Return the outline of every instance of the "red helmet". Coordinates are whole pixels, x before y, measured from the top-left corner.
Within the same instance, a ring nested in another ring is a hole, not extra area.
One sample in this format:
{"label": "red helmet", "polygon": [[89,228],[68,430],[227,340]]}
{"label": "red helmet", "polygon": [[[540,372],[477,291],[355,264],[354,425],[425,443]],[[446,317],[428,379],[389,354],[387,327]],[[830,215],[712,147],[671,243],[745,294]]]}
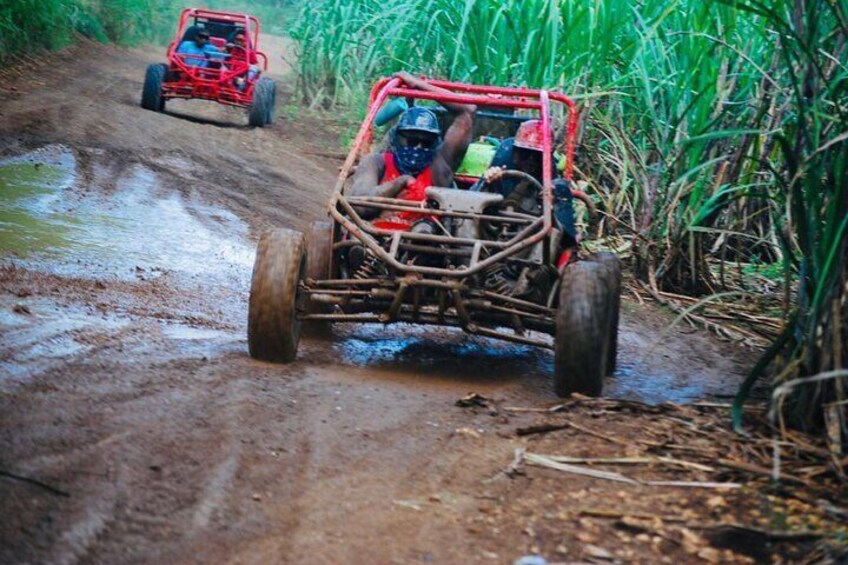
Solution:
{"label": "red helmet", "polygon": [[544,132],[541,120],[534,119],[523,122],[518,129],[514,139],[514,147],[538,151],[543,151]]}

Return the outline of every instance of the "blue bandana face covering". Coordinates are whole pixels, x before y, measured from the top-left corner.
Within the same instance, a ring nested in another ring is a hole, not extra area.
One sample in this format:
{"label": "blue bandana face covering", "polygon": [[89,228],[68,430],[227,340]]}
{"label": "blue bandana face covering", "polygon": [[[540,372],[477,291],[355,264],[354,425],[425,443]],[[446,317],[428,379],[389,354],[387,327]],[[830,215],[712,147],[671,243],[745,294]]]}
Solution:
{"label": "blue bandana face covering", "polygon": [[395,160],[395,164],[399,172],[403,174],[415,176],[419,174],[431,164],[441,144],[441,140],[437,141],[432,148],[411,147],[402,145],[398,138],[398,132],[395,130],[392,135],[392,140],[391,144]]}
{"label": "blue bandana face covering", "polygon": [[396,167],[400,173],[415,176],[419,174],[431,164],[435,155],[435,149],[426,149],[415,147],[396,147],[394,153]]}

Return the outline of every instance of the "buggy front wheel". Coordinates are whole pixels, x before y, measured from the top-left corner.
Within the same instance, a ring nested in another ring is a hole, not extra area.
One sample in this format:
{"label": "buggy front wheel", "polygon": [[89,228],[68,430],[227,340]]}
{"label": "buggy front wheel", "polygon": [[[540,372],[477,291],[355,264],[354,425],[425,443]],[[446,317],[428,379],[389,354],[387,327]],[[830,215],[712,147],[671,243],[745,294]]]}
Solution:
{"label": "buggy front wheel", "polygon": [[145,109],[160,112],[164,111],[165,107],[165,99],[162,93],[162,86],[169,68],[164,64],[150,64],[146,70],[141,101],[141,106]]}
{"label": "buggy front wheel", "polygon": [[609,287],[611,315],[610,332],[606,371],[606,375],[611,375],[615,372],[617,365],[617,345],[622,283],[622,275],[621,260],[612,252],[599,252],[591,255],[588,260],[604,265],[606,283]]}
{"label": "buggy front wheel", "polygon": [[266,361],[287,363],[295,359],[300,337],[301,324],[297,317],[297,294],[299,282],[305,277],[307,260],[303,238],[299,232],[283,229],[276,229],[262,234],[259,242],[253,271],[249,301],[248,324],[248,344],[251,357]]}
{"label": "buggy front wheel", "polygon": [[574,392],[591,396],[600,396],[603,388],[603,378],[607,373],[612,317],[611,286],[608,282],[607,267],[603,264],[591,261],[580,261],[566,267],[562,275],[556,319],[554,377],[554,388],[557,395],[564,396]]}
{"label": "buggy front wheel", "polygon": [[250,125],[256,127],[262,127],[271,123],[273,119],[274,108],[276,95],[276,87],[275,83],[272,79],[265,77],[261,77],[254,86],[252,103],[249,110],[248,119]]}
{"label": "buggy front wheel", "polygon": [[[330,265],[333,240],[333,224],[326,221],[312,221],[307,237],[307,265],[306,278],[315,281],[322,281],[330,278]],[[328,321],[305,321],[303,330],[313,337],[319,337],[328,335],[332,324]],[[326,314],[332,310],[326,305],[309,301],[306,305],[306,313],[311,314]]]}

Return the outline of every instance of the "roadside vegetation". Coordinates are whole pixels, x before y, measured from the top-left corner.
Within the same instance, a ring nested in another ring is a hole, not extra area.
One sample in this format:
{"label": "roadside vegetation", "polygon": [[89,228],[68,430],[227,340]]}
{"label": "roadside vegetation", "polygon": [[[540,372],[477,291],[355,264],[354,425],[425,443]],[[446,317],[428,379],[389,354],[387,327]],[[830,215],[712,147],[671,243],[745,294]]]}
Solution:
{"label": "roadside vegetation", "polygon": [[100,41],[111,41],[123,44],[162,41],[168,37],[173,27],[173,17],[178,11],[178,5],[164,0],[112,0],[108,2],[92,2],[80,0],[10,0],[0,5],[0,59],[6,60],[46,49],[54,50],[72,43],[78,35]]}
{"label": "roadside vegetation", "polygon": [[779,406],[774,419],[826,434],[833,448],[842,453],[848,437],[844,377],[848,375],[846,268],[848,261],[848,65],[848,0],[713,0],[579,2],[536,0],[324,0],[304,3],[292,36],[298,41],[299,93],[309,105],[362,109],[372,79],[401,69],[452,80],[561,89],[579,98],[583,121],[576,179],[585,181],[606,213],[594,236],[630,258],[638,289],[679,310],[683,318],[702,323],[730,337],[770,346],[737,396],[734,419],[741,423],[741,408],[757,378],[769,373]]}
{"label": "roadside vegetation", "polygon": [[213,9],[250,12],[259,17],[265,30],[274,33],[283,33],[284,26],[293,14],[293,0],[270,0],[260,1],[238,0],[208,0],[199,3],[189,0],[8,0],[0,4],[0,61],[6,61],[42,50],[54,50],[67,46],[80,36],[99,41],[130,45],[145,43],[161,44],[170,41],[174,32],[179,11],[187,7],[204,6]]}

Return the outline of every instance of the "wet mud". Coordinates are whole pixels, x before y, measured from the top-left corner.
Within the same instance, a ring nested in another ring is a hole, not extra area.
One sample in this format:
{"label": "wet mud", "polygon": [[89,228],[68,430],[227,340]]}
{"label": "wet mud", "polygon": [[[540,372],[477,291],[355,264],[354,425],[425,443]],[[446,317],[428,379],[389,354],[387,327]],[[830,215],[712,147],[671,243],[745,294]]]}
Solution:
{"label": "wet mud", "polygon": [[[173,103],[164,115],[142,110],[137,105],[145,65],[158,59],[149,52],[87,45],[56,56],[49,64],[63,70],[45,84],[32,83],[0,100],[0,470],[37,479],[71,495],[63,498],[33,484],[0,477],[0,562],[225,562],[335,563],[506,562],[532,549],[516,513],[515,528],[476,547],[475,521],[482,506],[517,495],[516,484],[489,482],[511,459],[518,442],[512,431],[526,416],[462,411],[453,402],[472,391],[509,406],[549,406],[559,401],[552,393],[550,351],[468,336],[457,330],[404,325],[339,326],[322,339],[304,339],[297,362],[287,366],[256,362],[247,357],[246,311],[255,242],[263,229],[276,225],[300,230],[320,216],[340,163],[320,155],[338,151],[341,126],[330,121],[282,120],[263,130],[247,128],[240,111],[202,103]],[[658,403],[720,398],[733,391],[753,355],[704,333],[669,329],[671,314],[624,298],[618,372],[605,383],[607,395]]]}

